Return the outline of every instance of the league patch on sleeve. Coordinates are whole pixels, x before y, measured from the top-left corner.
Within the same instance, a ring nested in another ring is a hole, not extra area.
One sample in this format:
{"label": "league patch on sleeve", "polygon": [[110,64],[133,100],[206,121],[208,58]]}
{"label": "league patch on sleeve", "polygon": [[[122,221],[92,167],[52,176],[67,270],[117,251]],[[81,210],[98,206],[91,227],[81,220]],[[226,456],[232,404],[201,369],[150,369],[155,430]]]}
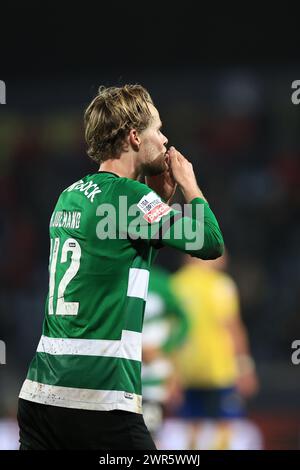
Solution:
{"label": "league patch on sleeve", "polygon": [[149,223],[158,222],[161,218],[163,216],[167,214],[171,211],[171,208],[160,199],[154,192],[150,192],[150,193],[144,196],[137,204],[138,207],[144,214],[143,218]]}

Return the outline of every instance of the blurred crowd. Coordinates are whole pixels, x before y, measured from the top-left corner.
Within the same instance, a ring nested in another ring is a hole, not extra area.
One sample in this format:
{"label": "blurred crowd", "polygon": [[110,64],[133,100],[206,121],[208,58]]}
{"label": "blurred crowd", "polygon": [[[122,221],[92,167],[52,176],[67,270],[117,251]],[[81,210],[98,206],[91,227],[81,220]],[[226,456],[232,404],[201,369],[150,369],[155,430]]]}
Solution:
{"label": "blurred crowd", "polygon": [[[300,135],[300,110],[291,101],[291,83],[297,76],[285,76],[268,71],[199,71],[150,79],[142,84],[148,87],[161,114],[164,134],[168,136],[170,145],[174,145],[193,162],[199,182],[219,221],[230,256],[229,270],[239,289],[242,317],[247,330],[261,385],[260,392],[249,405],[254,415],[263,412],[293,413],[299,421],[300,384],[296,366],[291,363],[291,343],[300,336]],[[49,248],[48,225],[52,210],[60,192],[83,175],[97,170],[86,155],[82,120],[83,110],[94,92],[78,81],[79,99],[74,84],[71,91],[64,84],[69,103],[64,106],[61,101],[62,89],[56,100],[53,91],[40,102],[36,99],[34,86],[28,91],[26,104],[0,107],[0,241],[1,247],[0,270],[0,337],[7,345],[7,364],[0,367],[0,416],[13,416],[18,392],[39,338],[47,289]],[[163,249],[158,258],[158,264],[173,273],[179,269],[182,258],[168,255],[168,249]],[[300,428],[296,426],[288,445],[299,446]],[[102,84],[101,76],[91,80],[93,86]],[[177,194],[176,201],[182,202]]]}

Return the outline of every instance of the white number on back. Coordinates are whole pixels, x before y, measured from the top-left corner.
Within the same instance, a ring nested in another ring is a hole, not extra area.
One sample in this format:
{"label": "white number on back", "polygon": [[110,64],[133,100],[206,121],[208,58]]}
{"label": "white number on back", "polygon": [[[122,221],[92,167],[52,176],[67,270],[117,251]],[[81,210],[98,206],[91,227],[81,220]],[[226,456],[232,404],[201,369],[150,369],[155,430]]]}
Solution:
{"label": "white number on back", "polygon": [[[63,244],[60,262],[64,264],[67,260],[67,255],[70,250],[72,252],[71,263],[60,282],[58,288],[57,298],[56,315],[77,315],[79,308],[79,302],[65,302],[64,295],[66,289],[68,285],[78,272],[80,266],[81,250],[79,243],[74,238],[69,238]],[[54,244],[52,238],[51,241],[50,253],[49,284],[49,294],[48,311],[49,315],[54,314],[53,306],[53,302],[55,287],[55,277],[60,240],[61,239],[55,237]]]}

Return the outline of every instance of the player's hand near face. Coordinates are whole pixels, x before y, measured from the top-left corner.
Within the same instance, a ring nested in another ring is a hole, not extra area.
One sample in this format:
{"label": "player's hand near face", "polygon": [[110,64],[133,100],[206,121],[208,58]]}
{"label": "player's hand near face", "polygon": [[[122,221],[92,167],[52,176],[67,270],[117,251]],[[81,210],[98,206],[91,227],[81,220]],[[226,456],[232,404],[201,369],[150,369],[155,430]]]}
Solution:
{"label": "player's hand near face", "polygon": [[193,198],[199,197],[205,199],[201,191],[198,186],[194,172],[192,164],[178,151],[174,147],[170,147],[168,151],[169,161],[169,166],[173,177],[175,181],[178,185],[184,196],[186,200],[186,202],[190,202]]}
{"label": "player's hand near face", "polygon": [[146,184],[168,203],[170,203],[175,193],[177,187],[177,183],[174,179],[170,170],[170,158],[168,154],[167,154],[165,162],[166,166],[165,170],[162,174],[154,176],[147,176],[145,180],[146,180]]}

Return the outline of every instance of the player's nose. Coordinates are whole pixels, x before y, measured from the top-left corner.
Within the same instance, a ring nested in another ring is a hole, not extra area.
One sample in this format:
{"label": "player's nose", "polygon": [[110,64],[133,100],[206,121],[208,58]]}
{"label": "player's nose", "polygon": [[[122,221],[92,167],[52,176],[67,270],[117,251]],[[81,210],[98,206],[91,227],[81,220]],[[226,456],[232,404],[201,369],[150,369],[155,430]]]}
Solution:
{"label": "player's nose", "polygon": [[168,143],[168,139],[163,133],[163,144],[166,146]]}

